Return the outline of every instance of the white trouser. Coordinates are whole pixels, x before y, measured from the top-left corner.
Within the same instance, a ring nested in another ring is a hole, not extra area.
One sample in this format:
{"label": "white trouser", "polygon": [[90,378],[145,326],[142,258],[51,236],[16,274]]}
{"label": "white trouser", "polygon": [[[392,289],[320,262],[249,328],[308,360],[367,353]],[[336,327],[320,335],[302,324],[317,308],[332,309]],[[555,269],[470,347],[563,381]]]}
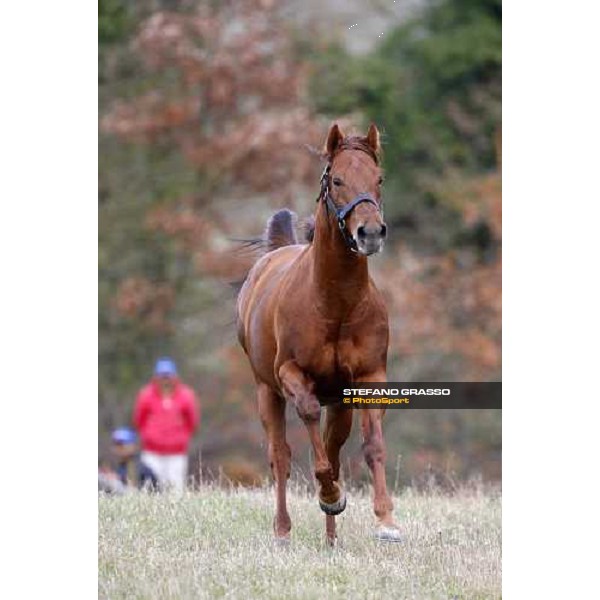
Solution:
{"label": "white trouser", "polygon": [[184,491],[186,482],[188,466],[188,458],[186,454],[161,454],[145,451],[141,451],[141,460],[147,467],[151,469],[157,478],[161,489],[173,489],[177,491]]}

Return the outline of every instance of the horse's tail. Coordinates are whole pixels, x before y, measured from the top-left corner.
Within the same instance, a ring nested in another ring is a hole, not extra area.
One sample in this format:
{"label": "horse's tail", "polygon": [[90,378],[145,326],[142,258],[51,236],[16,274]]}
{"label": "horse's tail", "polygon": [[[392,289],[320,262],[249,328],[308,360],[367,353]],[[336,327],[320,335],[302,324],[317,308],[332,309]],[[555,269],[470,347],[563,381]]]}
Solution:
{"label": "horse's tail", "polygon": [[240,258],[238,262],[244,265],[243,272],[241,277],[231,282],[232,287],[238,294],[252,266],[260,256],[264,254],[285,246],[298,243],[296,232],[296,224],[297,218],[296,214],[288,209],[281,209],[271,216],[267,222],[265,232],[261,238],[238,240],[242,242],[243,246],[238,249]]}
{"label": "horse's tail", "polygon": [[275,213],[267,222],[267,226],[264,236],[265,248],[268,253],[283,246],[287,246],[298,243],[298,239],[296,236],[296,223],[297,219],[296,214],[287,208],[283,208]]}
{"label": "horse's tail", "polygon": [[296,234],[296,225],[297,217],[295,213],[287,209],[281,209],[271,216],[268,220],[264,236],[264,240],[267,253],[283,246],[297,244],[298,242]]}

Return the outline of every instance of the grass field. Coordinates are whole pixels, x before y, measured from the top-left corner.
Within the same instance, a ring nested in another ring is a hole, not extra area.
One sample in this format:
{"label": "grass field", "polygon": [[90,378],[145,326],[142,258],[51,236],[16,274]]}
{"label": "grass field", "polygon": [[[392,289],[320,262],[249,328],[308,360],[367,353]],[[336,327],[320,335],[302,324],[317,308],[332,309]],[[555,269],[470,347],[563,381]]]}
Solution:
{"label": "grass field", "polygon": [[285,549],[273,545],[271,534],[274,499],[272,489],[227,491],[218,488],[207,487],[181,496],[133,494],[120,497],[100,496],[99,501],[99,597],[109,599],[267,598],[271,599],[312,598],[322,600],[341,598],[385,598],[464,599],[501,597],[501,498],[499,492],[467,489],[451,496],[432,493],[424,495],[408,491],[395,498],[395,514],[405,533],[405,542],[399,544],[376,542],[370,536],[374,520],[370,498],[362,493],[349,491],[347,510],[337,519],[340,544],[333,550],[324,544],[324,519],[315,497],[297,489],[289,494],[289,509],[293,524],[291,545]]}

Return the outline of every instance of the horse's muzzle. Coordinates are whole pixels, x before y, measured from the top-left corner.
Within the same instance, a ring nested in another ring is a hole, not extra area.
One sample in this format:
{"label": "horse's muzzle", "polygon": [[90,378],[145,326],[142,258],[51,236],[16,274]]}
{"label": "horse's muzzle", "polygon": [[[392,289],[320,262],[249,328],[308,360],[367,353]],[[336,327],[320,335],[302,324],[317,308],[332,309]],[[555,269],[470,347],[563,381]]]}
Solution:
{"label": "horse's muzzle", "polygon": [[359,253],[368,256],[377,253],[381,251],[387,234],[387,228],[384,223],[380,224],[362,225],[357,228],[355,238],[357,249]]}

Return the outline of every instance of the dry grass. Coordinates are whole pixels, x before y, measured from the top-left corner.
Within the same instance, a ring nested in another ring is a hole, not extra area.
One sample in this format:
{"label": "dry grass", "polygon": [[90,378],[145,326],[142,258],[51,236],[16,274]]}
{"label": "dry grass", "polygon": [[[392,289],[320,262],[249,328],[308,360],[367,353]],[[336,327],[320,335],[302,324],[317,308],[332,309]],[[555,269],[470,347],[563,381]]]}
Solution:
{"label": "dry grass", "polygon": [[370,538],[373,517],[370,498],[359,492],[349,492],[347,510],[338,519],[339,547],[332,550],[324,545],[324,518],[314,497],[298,490],[290,492],[289,508],[293,523],[292,542],[288,548],[274,547],[271,536],[274,497],[271,489],[228,491],[209,487],[180,497],[132,493],[124,497],[99,497],[99,597],[108,599],[269,598],[275,599],[308,598],[322,599],[347,598],[425,598],[430,599],[501,598],[501,499],[499,493],[480,490],[464,490],[452,496],[406,492],[395,499],[396,515],[405,532],[405,543],[385,544]]}

